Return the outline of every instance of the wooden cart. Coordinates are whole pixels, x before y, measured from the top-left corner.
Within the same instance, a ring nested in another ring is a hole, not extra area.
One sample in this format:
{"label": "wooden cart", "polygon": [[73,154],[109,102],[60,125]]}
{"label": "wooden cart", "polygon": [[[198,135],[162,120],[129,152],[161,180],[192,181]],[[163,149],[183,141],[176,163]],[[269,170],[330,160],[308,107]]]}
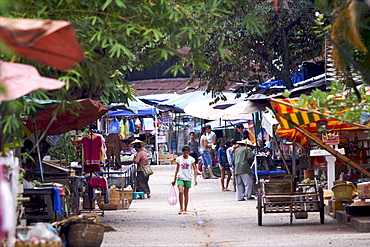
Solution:
{"label": "wooden cart", "polygon": [[[324,225],[324,208],[323,189],[316,184],[312,186],[314,188],[314,192],[309,192],[305,193],[301,192],[296,192],[295,186],[293,186],[293,181],[290,185],[290,192],[287,193],[286,190],[281,193],[271,193],[271,190],[266,190],[269,185],[265,182],[261,182],[261,186],[258,190],[257,206],[258,214],[258,225],[261,226],[262,224],[262,213],[268,214],[269,213],[290,213],[290,223],[292,226],[293,218],[293,214],[295,214],[297,218],[307,218],[307,212],[319,212],[320,216],[320,223]],[[283,188],[285,184],[281,183],[277,187]],[[299,185],[301,189],[307,185]]]}

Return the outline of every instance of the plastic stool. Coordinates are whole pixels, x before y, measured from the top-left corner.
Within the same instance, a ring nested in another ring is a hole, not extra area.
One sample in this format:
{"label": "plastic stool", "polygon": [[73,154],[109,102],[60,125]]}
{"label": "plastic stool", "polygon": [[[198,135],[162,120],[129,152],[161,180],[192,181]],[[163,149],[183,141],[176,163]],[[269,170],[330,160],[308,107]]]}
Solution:
{"label": "plastic stool", "polygon": [[138,195],[139,196],[141,196],[139,197],[143,200],[145,198],[144,195],[145,197],[144,192],[133,192],[133,199],[136,200]]}

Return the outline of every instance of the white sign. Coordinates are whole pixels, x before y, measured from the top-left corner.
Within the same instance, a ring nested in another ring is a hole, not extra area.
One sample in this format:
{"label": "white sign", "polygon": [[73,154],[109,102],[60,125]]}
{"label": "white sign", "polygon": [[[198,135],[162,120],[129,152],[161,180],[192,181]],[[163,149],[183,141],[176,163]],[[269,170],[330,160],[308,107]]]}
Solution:
{"label": "white sign", "polygon": [[166,143],[167,141],[166,140],[166,136],[158,136],[158,140],[157,138],[158,142],[159,143]]}

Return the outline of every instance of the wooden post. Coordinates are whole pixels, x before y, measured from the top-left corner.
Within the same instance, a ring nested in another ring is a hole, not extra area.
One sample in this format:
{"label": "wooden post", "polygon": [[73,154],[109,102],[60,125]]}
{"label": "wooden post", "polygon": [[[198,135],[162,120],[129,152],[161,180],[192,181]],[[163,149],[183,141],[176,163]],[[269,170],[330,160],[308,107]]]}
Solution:
{"label": "wooden post", "polygon": [[283,162],[285,167],[288,174],[291,174],[289,167],[284,157],[283,153],[279,144],[276,139],[276,134],[274,135],[274,139],[275,145],[276,145],[278,149]]}
{"label": "wooden post", "polygon": [[292,143],[292,155],[291,153],[292,157],[292,174],[296,175],[297,171],[296,160],[296,144],[294,143]]}

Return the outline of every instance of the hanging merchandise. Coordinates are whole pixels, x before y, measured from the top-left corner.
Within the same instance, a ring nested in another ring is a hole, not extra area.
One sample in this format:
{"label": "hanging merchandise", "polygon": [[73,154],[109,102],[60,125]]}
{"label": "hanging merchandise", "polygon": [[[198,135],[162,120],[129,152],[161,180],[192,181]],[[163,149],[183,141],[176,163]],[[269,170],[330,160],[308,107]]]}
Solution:
{"label": "hanging merchandise", "polygon": [[95,134],[90,134],[82,138],[81,142],[82,148],[82,164],[86,173],[89,173],[96,172],[100,171],[100,162],[104,163],[105,159],[105,142],[102,136]]}
{"label": "hanging merchandise", "polygon": [[111,162],[113,161],[112,156],[115,158],[116,162],[119,162],[120,160],[120,153],[122,149],[122,144],[120,140],[118,135],[115,133],[110,133],[106,138],[105,143],[107,148],[106,153],[107,159],[111,161]]}
{"label": "hanging merchandise", "polygon": [[110,123],[110,131],[108,132],[113,133],[119,133],[120,127],[120,123],[118,121],[114,121]]}
{"label": "hanging merchandise", "polygon": [[131,121],[127,120],[125,122],[125,134],[126,136],[129,135],[130,131],[130,122]]}
{"label": "hanging merchandise", "polygon": [[141,122],[139,118],[138,117],[135,121],[135,125],[141,125]]}
{"label": "hanging merchandise", "polygon": [[143,121],[143,128],[141,128],[145,131],[152,131],[156,128],[154,128],[154,123],[153,118],[144,118]]}
{"label": "hanging merchandise", "polygon": [[125,139],[126,135],[125,134],[125,124],[123,120],[121,119],[119,127],[119,134],[121,138],[121,139]]}
{"label": "hanging merchandise", "polygon": [[129,122],[129,131],[130,133],[134,133],[135,131],[135,125],[133,119],[130,119]]}

